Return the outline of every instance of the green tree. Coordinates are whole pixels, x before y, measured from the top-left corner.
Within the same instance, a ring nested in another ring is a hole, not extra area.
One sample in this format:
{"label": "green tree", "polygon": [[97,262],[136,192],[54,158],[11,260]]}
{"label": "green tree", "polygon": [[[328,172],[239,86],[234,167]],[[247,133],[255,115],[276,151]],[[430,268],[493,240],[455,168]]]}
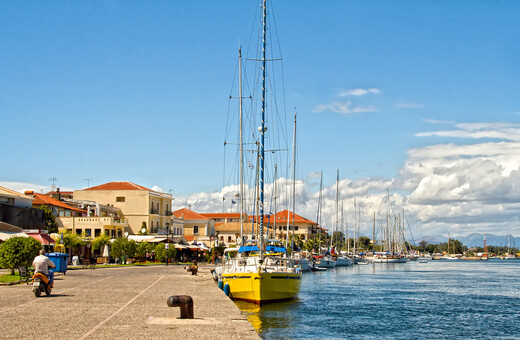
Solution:
{"label": "green tree", "polygon": [[[63,235],[63,244],[65,248],[69,248],[74,251],[76,248],[87,243],[86,242],[80,235],[68,231],[64,231],[60,233],[64,234]],[[61,236],[55,237],[56,244],[60,244],[61,240]]]}
{"label": "green tree", "polygon": [[335,249],[339,249],[339,250],[343,249],[343,248],[345,244],[345,238],[342,232],[338,231],[335,231],[332,236],[333,246]]}
{"label": "green tree", "polygon": [[167,250],[166,250],[168,257],[169,260],[175,259],[177,254],[177,250],[173,244],[169,244],[169,246]]}
{"label": "green tree", "polygon": [[363,236],[360,236],[358,239],[358,248],[365,250],[367,250],[371,249],[371,239],[367,237]]}
{"label": "green tree", "polygon": [[154,249],[155,253],[156,260],[157,260],[160,262],[165,262],[166,258],[166,250],[165,245],[164,243],[160,243],[156,245]]}
{"label": "green tree", "polygon": [[123,259],[123,263],[127,264],[126,263],[126,258],[132,257],[135,255],[137,247],[135,241],[124,238],[117,238],[112,244],[111,251],[111,255],[114,257]]}
{"label": "green tree", "polygon": [[[302,240],[300,235],[296,234],[294,236],[294,245],[295,249],[297,248],[301,249],[303,247],[304,243],[304,241]],[[293,236],[291,233],[289,236],[288,244],[288,248],[292,249],[291,248],[291,245],[293,241]]]}
{"label": "green tree", "polygon": [[59,226],[56,220],[51,208],[46,205],[42,205],[38,208],[44,211],[44,222],[46,227],[49,234],[52,233],[58,233],[58,230]]}
{"label": "green tree", "polygon": [[110,243],[110,237],[107,235],[101,235],[97,237],[92,241],[92,245],[93,249],[102,249],[105,245],[109,245]]}
{"label": "green tree", "polygon": [[8,239],[0,245],[0,267],[8,269],[11,269],[11,274],[14,275],[14,269],[20,266],[24,266],[28,267],[31,266],[33,260],[38,254],[42,247],[40,243],[31,237],[13,237]]}
{"label": "green tree", "polygon": [[309,239],[305,241],[303,248],[307,251],[311,252],[313,251],[317,251],[318,245],[317,240],[315,239]]}
{"label": "green tree", "polygon": [[153,248],[153,246],[147,242],[141,242],[137,244],[136,251],[136,255],[141,261],[146,257],[146,253],[151,251]]}
{"label": "green tree", "polygon": [[140,229],[138,234],[141,235],[148,235],[147,229],[147,225],[145,221],[144,222],[143,220],[142,225]]}

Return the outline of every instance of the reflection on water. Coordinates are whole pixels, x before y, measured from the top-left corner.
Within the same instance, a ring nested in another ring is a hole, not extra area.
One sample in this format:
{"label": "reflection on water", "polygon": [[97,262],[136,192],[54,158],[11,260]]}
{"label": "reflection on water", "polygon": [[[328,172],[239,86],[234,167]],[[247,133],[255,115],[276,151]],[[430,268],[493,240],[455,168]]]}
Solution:
{"label": "reflection on water", "polygon": [[432,261],[427,263],[412,262],[403,264],[378,264],[340,268],[324,272],[304,273],[299,299],[286,302],[268,304],[261,307],[255,304],[236,301],[237,305],[247,317],[263,339],[298,338],[375,338],[380,339],[403,338],[518,338],[520,334],[520,270],[520,261]]}
{"label": "reflection on water", "polygon": [[247,317],[249,321],[261,336],[264,330],[277,329],[282,329],[293,326],[291,324],[295,322],[293,312],[296,312],[300,307],[300,299],[294,299],[294,300],[277,303],[271,303],[260,306],[256,304],[242,301],[235,301],[235,303]]}

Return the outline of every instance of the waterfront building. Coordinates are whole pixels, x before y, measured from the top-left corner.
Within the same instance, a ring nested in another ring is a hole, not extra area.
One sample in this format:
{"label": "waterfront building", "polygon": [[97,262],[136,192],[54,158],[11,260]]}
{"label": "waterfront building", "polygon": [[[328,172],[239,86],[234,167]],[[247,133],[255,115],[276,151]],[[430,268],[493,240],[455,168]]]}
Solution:
{"label": "waterfront building", "polygon": [[[292,227],[294,224],[294,234],[299,236],[302,241],[310,239],[316,236],[318,229],[320,228],[317,223],[287,210],[284,210],[272,215],[266,215],[264,218],[264,226],[267,226],[269,231],[269,237],[281,240],[285,240],[287,237],[287,231],[289,228],[289,233],[292,234]],[[250,220],[255,220],[256,216],[250,216]]]}
{"label": "waterfront building", "polygon": [[167,228],[172,229],[172,215],[171,208],[173,199],[171,194],[158,192],[128,181],[119,182],[115,181],[81,190],[74,190],[74,200],[83,201],[92,201],[104,205],[118,208],[121,212],[120,218],[124,218],[125,223],[129,226],[128,234],[138,234],[143,232],[143,226],[146,233],[155,234],[166,231]]}
{"label": "waterfront building", "polygon": [[32,205],[33,207],[38,208],[45,206],[49,207],[55,217],[85,216],[86,212],[85,210],[76,208],[56,199],[55,199],[48,195],[35,193],[34,191],[25,191],[25,194],[34,198]]}
{"label": "waterfront building", "polygon": [[202,241],[211,241],[211,238],[215,236],[215,222],[211,219],[186,208],[183,208],[173,212],[174,217],[183,221],[183,225],[184,235],[187,240],[190,240],[193,236],[193,240]]}
{"label": "waterfront building", "polygon": [[[292,234],[293,216],[294,218],[294,233],[303,241],[307,240],[316,236],[317,231],[319,227],[316,223],[297,214],[285,210],[272,215],[268,215],[264,216],[264,228],[269,232],[268,239],[285,240],[287,237],[287,220],[289,217],[289,233]],[[225,242],[227,245],[231,244],[235,244],[240,237],[240,214],[200,214],[206,216],[210,216],[216,220],[215,229],[219,241]],[[249,239],[252,234],[252,227],[256,233],[258,227],[258,223],[255,216],[246,216],[244,217],[243,230],[244,236]]]}

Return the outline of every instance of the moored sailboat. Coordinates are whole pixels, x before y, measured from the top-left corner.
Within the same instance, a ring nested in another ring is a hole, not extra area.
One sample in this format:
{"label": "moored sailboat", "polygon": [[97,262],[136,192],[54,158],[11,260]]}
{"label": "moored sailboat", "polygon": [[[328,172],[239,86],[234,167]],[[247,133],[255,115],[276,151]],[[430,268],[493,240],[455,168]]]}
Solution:
{"label": "moored sailboat", "polygon": [[[267,58],[266,53],[267,45],[267,7],[266,0],[262,0],[262,56],[261,60],[262,66],[262,83],[261,98],[262,102],[260,134],[258,142],[259,149],[258,154],[259,163],[258,184],[259,188],[258,213],[258,232],[255,239],[241,245],[236,257],[223,264],[222,279],[224,291],[228,293],[231,298],[261,304],[292,299],[296,297],[300,291],[302,275],[301,268],[294,259],[287,256],[286,248],[279,244],[269,244],[269,240],[264,240],[264,206],[265,136],[267,129],[265,125],[266,67]],[[241,138],[239,149],[242,155],[243,150]]]}

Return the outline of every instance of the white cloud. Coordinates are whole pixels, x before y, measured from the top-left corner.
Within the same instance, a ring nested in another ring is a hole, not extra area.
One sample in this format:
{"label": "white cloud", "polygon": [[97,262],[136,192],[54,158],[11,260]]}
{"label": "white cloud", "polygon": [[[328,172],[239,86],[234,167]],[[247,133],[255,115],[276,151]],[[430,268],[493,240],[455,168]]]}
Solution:
{"label": "white cloud", "polygon": [[346,89],[348,90],[343,89],[339,90],[338,96],[340,97],[353,96],[362,96],[366,95],[370,93],[375,94],[379,94],[380,90],[376,88],[370,88],[366,89],[360,88],[356,88],[358,89]]}
{"label": "white cloud", "polygon": [[[345,224],[351,229],[354,221],[354,199],[361,210],[361,233],[371,237],[374,211],[376,215],[376,228],[386,221],[386,214],[390,209],[396,214],[404,208],[410,229],[415,237],[426,235],[466,235],[472,232],[482,232],[520,235],[520,141],[509,133],[517,134],[520,126],[507,123],[466,123],[453,125],[453,130],[465,135],[481,131],[483,140],[474,140],[470,145],[438,144],[408,150],[406,161],[395,178],[375,178],[343,179],[339,182],[339,201],[343,203]],[[173,210],[191,206],[192,210],[199,212],[239,212],[238,185],[231,185],[214,192],[201,192],[182,197],[175,197]],[[307,175],[305,181],[299,180],[296,184],[296,213],[316,222],[319,193],[319,173],[313,172]],[[336,225],[336,183],[329,183],[323,188],[321,222],[324,227],[331,229]],[[278,210],[288,209],[290,179],[279,178],[277,184],[278,192],[276,201]],[[26,190],[50,190],[49,186],[1,181],[0,185],[22,192]],[[266,183],[266,212],[274,212],[272,196],[274,183]],[[253,201],[246,200],[247,211],[251,214]],[[502,136],[501,140],[490,142],[487,136]],[[252,197],[251,188],[246,187],[247,197]],[[436,125],[450,123],[434,121]],[[386,190],[390,193],[390,206]],[[233,199],[238,204],[230,204]],[[155,191],[161,188],[153,187]]]}
{"label": "white cloud", "polygon": [[[410,229],[414,236],[433,235],[441,234],[464,235],[474,232],[488,232],[500,234],[520,234],[520,156],[520,143],[510,133],[517,134],[518,125],[506,123],[467,123],[465,124],[452,124],[461,135],[472,134],[474,139],[479,136],[474,132],[481,132],[480,138],[491,136],[500,136],[503,140],[495,142],[476,143],[468,145],[446,144],[438,144],[408,150],[407,160],[395,178],[362,178],[354,180],[344,179],[339,182],[340,193],[338,197],[344,208],[344,219],[351,229],[354,219],[354,198],[361,209],[361,233],[370,236],[372,232],[373,213],[376,212],[376,226],[384,223],[389,206],[395,215],[404,208]],[[316,183],[319,173],[310,173],[305,181],[298,182],[296,212],[315,221],[319,194]],[[336,183],[330,183],[323,189],[321,222],[324,227],[331,229],[335,226],[335,207]],[[215,203],[204,207],[222,212],[222,193],[213,197]],[[280,209],[285,209],[287,205],[287,196],[283,193],[278,201]],[[279,186],[287,185],[288,181],[280,178]],[[430,121],[435,124],[451,124],[444,121]],[[386,189],[390,192],[390,207],[387,198]],[[225,209],[232,209],[229,204]]]}
{"label": "white cloud", "polygon": [[419,137],[451,137],[460,138],[483,139],[481,138],[500,139],[514,141],[520,141],[520,124],[504,123],[462,123],[458,124],[455,124],[454,129],[450,130],[423,132],[415,135]]}
{"label": "white cloud", "polygon": [[[4,182],[0,182],[0,186],[22,193],[26,191],[33,191],[37,193],[46,193],[52,190],[50,186],[31,183],[21,182],[12,182],[2,181]],[[73,191],[74,189],[64,187],[59,188],[63,191]]]}
{"label": "white cloud", "polygon": [[324,112],[326,111],[330,111],[343,114],[347,114],[367,112],[377,112],[376,108],[372,106],[359,106],[353,107],[351,101],[345,102],[334,102],[329,104],[325,104],[317,105],[313,110],[313,112],[318,113]]}
{"label": "white cloud", "polygon": [[150,189],[157,192],[164,193],[165,191],[161,188],[157,186],[154,186]]}

